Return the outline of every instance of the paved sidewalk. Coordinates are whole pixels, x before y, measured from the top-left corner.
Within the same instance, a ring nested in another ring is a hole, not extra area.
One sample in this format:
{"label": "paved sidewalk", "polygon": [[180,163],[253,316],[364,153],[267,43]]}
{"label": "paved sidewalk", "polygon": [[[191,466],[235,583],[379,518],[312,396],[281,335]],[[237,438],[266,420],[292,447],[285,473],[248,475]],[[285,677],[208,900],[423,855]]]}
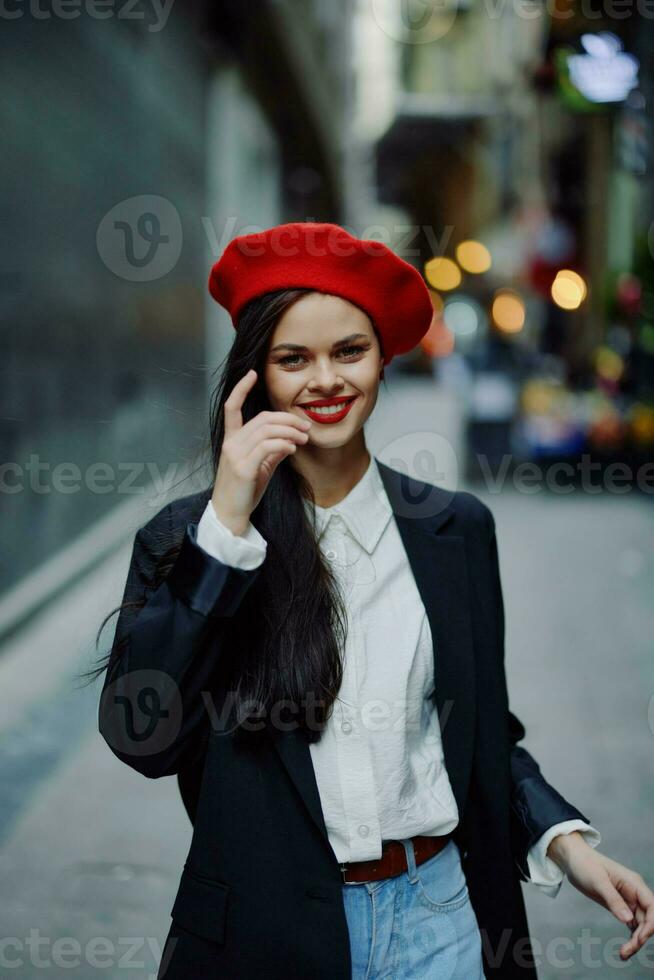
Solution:
{"label": "paved sidewalk", "polygon": [[[547,779],[585,814],[602,835],[599,851],[640,872],[654,890],[654,699],[654,506],[647,496],[525,495],[504,491],[500,496],[478,492],[495,514],[506,614],[506,667],[511,707],[526,726],[525,747],[536,757]],[[559,977],[608,978],[618,975],[642,979],[654,974],[654,942],[624,965],[617,952],[629,933],[613,916],[565,882],[555,900],[527,884],[523,885],[532,933],[543,945],[541,980]]]}

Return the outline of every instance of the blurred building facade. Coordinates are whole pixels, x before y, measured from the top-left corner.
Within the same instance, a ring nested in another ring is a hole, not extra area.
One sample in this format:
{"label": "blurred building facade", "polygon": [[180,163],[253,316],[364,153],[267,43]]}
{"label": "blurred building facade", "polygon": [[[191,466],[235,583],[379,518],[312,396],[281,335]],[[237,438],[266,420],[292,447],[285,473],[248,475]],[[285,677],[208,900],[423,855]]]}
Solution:
{"label": "blurred building facade", "polygon": [[[517,5],[488,5],[450,1],[433,7],[430,16],[396,25],[400,48],[400,82],[393,122],[378,143],[377,160],[381,201],[403,205],[419,225],[428,225],[447,250],[492,222],[513,201],[518,189],[532,185],[536,135],[529,123],[533,109],[533,97],[523,80],[538,58],[544,30],[544,18],[520,18]],[[434,241],[422,236],[425,258],[433,254]]]}
{"label": "blurred building facade", "polygon": [[[352,96],[351,15],[347,0],[252,0],[248,3],[188,1],[159,8],[132,7],[133,16],[92,16],[83,5],[70,17],[21,9],[3,24],[1,70],[5,95],[0,112],[8,149],[2,160],[9,252],[3,272],[3,343],[0,426],[2,450],[4,547],[11,560],[0,564],[0,633],[99,556],[99,540],[113,547],[117,526],[135,530],[147,515],[133,507],[153,486],[178,481],[198,464],[207,445],[206,404],[211,375],[231,344],[233,327],[206,295],[208,268],[235,234],[287,220],[344,220],[349,102]],[[85,532],[103,525],[107,533],[82,547]],[[123,518],[113,527],[105,519],[123,507]]]}
{"label": "blurred building facade", "polygon": [[[423,260],[435,254],[453,255],[457,242],[479,236],[496,244],[494,270],[505,284],[540,288],[548,298],[551,283],[538,280],[542,264],[569,261],[588,280],[588,301],[552,325],[552,352],[565,353],[573,369],[581,371],[607,330],[609,309],[606,302],[607,275],[628,271],[634,264],[638,238],[647,234],[652,217],[651,144],[651,106],[647,104],[652,45],[652,25],[634,9],[629,16],[611,19],[608,10],[571,0],[551,11],[539,4],[491,5],[455,0],[433,6],[407,1],[393,21],[389,6],[379,0],[378,7],[388,10],[388,26],[396,32],[401,64],[399,89],[394,119],[378,142],[377,163],[381,201],[404,206],[417,226],[429,228],[430,240],[422,234]],[[596,101],[571,96],[565,63],[583,50],[580,40],[588,36],[599,45],[615,44],[615,89],[631,55],[640,55],[640,87],[630,96],[611,95],[611,59],[597,50],[586,71],[603,79]],[[539,237],[547,238],[546,252],[553,236],[544,226],[549,219],[557,223],[556,236],[570,235],[569,252],[562,242],[559,256],[539,254]],[[527,261],[533,257],[539,268],[532,270]]]}
{"label": "blurred building facade", "polygon": [[[422,267],[432,256],[454,257],[458,244],[471,239],[487,241],[501,233],[502,225],[519,200],[538,203],[543,193],[538,178],[539,131],[533,124],[535,95],[526,81],[540,58],[546,29],[546,16],[522,18],[519,4],[490,5],[454,0],[429,6],[409,1],[400,7],[379,0],[387,32],[396,38],[398,50],[398,81],[393,116],[376,142],[376,170],[380,201],[403,208],[412,229],[412,242]],[[493,249],[493,268],[482,284],[481,277],[472,277],[464,289],[477,308],[494,278],[505,281],[514,275],[519,250],[502,246]],[[432,348],[441,350],[440,360],[457,351],[450,339],[433,338]],[[429,371],[430,352],[416,358],[416,367]]]}

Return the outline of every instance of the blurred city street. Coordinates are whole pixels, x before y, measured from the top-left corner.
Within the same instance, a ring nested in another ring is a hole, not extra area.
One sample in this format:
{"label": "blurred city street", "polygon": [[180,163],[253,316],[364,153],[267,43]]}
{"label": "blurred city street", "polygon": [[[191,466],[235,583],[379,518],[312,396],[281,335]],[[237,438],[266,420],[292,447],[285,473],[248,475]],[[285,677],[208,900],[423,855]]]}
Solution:
{"label": "blurred city street", "polygon": [[[0,867],[5,888],[4,934],[27,944],[31,931],[42,940],[41,948],[6,950],[7,961],[18,963],[2,975],[31,980],[37,976],[123,977],[128,967],[135,980],[154,975],[169,924],[169,911],[192,832],[173,778],[149,781],[116,760],[96,730],[99,683],[75,691],[73,673],[91,665],[94,635],[103,616],[120,600],[130,550],[128,543],[37,617],[2,649],[0,683],[4,698],[0,776],[3,786]],[[477,485],[468,487],[488,503],[496,517],[507,621],[507,674],[512,709],[527,727],[526,747],[537,757],[547,778],[586,814],[604,837],[599,849],[654,880],[650,822],[654,797],[654,711],[650,706],[654,685],[651,638],[654,633],[654,514],[649,497],[631,494],[616,500],[604,496],[525,494],[506,488],[499,495]],[[611,977],[615,968],[636,979],[652,973],[643,952],[623,968],[611,940],[622,941],[626,931],[605,911],[565,884],[555,900],[523,883],[533,935],[544,947],[539,977]],[[382,391],[367,445],[376,455],[411,438],[417,429],[433,433],[451,448],[454,460],[462,456],[460,406],[455,393],[424,378],[408,379],[394,374]],[[82,962],[77,968],[72,950],[53,945],[65,936],[81,944]],[[595,960],[582,961],[582,930],[591,930],[590,954]],[[547,961],[544,952],[556,937],[571,937],[574,947],[556,946]],[[113,630],[112,624],[104,632],[103,651]]]}
{"label": "blurred city street", "polygon": [[[433,484],[479,495],[495,516],[505,605],[507,678],[511,708],[527,729],[524,742],[547,778],[602,834],[599,850],[654,883],[654,88],[654,17],[643,7],[604,0],[491,4],[474,0],[144,0],[15,1],[0,7],[0,64],[4,85],[0,118],[8,149],[0,158],[8,252],[1,274],[0,442],[3,560],[0,564],[0,871],[1,877],[0,978],[153,978],[156,974],[192,830],[174,777],[148,780],[115,758],[97,730],[103,674],[89,685],[82,678],[112,649],[115,615],[94,645],[101,622],[121,602],[135,532],[167,502],[206,487],[222,454],[225,389],[249,359],[263,377],[282,306],[229,308],[211,287],[215,265],[236,237],[304,222],[346,228],[372,256],[380,242],[405,262],[423,302],[418,316],[399,279],[366,273],[365,289],[385,297],[375,314],[361,302],[377,335],[384,320],[397,346],[364,429],[369,450],[385,464]],[[629,930],[565,880],[555,898],[523,882],[539,980],[654,976],[654,937],[626,964],[617,953]],[[333,362],[356,366],[380,352],[340,349],[349,333],[327,350]],[[244,407],[275,404],[270,390],[253,390]],[[274,571],[260,608],[277,610]],[[287,285],[285,242],[278,237],[273,249]],[[321,607],[311,596],[300,628]],[[239,285],[270,283],[256,271]],[[257,337],[237,332],[249,318]],[[491,818],[483,830],[505,833]],[[329,631],[319,626],[325,656]]]}

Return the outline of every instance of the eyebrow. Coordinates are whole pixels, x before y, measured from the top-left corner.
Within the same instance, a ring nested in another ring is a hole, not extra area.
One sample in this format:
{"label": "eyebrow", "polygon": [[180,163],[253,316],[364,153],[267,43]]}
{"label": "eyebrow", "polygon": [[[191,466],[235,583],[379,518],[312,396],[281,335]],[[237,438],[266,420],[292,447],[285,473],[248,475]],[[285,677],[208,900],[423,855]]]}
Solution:
{"label": "eyebrow", "polygon": [[[332,345],[332,349],[352,342],[358,340],[369,340],[369,337],[363,333],[353,333],[339,340]],[[309,350],[306,346],[289,343],[281,343],[270,349],[271,354],[281,349],[285,349],[302,352]]]}

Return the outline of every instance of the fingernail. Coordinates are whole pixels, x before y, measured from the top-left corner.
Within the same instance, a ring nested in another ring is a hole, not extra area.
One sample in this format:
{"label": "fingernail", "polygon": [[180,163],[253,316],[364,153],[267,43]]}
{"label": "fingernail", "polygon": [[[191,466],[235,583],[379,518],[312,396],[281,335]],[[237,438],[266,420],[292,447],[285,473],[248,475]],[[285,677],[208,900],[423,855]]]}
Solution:
{"label": "fingernail", "polygon": [[621,917],[626,921],[630,920],[632,918],[632,914],[630,910],[626,909],[622,909],[620,913]]}

